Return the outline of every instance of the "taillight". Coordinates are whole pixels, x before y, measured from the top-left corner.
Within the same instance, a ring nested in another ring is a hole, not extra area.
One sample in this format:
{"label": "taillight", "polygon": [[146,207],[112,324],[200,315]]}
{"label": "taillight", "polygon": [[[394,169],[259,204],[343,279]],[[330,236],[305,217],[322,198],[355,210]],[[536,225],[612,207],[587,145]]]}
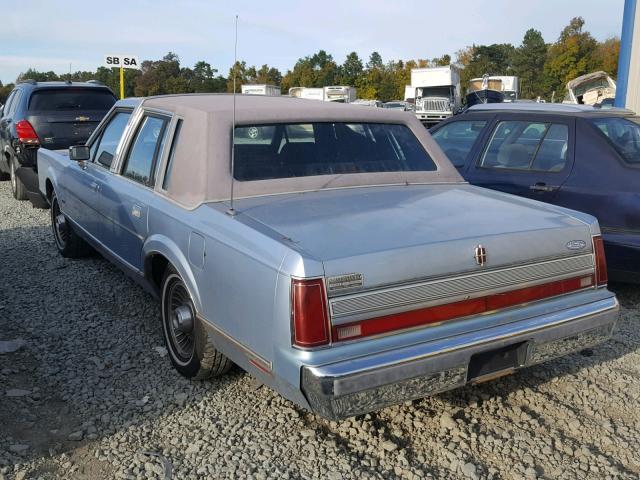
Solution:
{"label": "taillight", "polygon": [[19,141],[24,144],[31,145],[39,144],[39,140],[37,135],[32,125],[26,120],[21,120],[16,123],[16,130],[17,136]]}
{"label": "taillight", "polygon": [[293,341],[294,345],[302,347],[313,347],[328,344],[330,340],[330,331],[329,318],[324,283],[322,279],[313,279],[309,280],[293,279],[291,284],[292,294],[292,313]]}
{"label": "taillight", "polygon": [[596,282],[598,287],[605,286],[608,282],[608,275],[607,270],[605,253],[603,240],[601,236],[593,236],[593,248],[595,256],[596,272]]}

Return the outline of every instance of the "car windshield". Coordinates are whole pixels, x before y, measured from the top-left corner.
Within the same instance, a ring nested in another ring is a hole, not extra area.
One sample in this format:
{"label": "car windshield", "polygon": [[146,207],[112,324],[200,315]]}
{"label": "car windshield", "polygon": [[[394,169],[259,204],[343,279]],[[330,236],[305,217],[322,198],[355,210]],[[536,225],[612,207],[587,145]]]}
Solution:
{"label": "car windshield", "polygon": [[416,171],[432,171],[437,169],[435,164],[410,129],[406,125],[369,123],[319,123],[299,124],[290,124],[238,126],[235,130],[234,178],[243,181],[358,173]]}
{"label": "car windshield", "polygon": [[40,90],[33,93],[29,102],[29,109],[38,111],[79,110],[108,110],[112,107],[116,100],[112,93],[106,89],[88,88],[56,88],[58,89]]}
{"label": "car windshield", "polygon": [[592,119],[591,121],[601,133],[605,135],[625,162],[636,165],[640,165],[640,117],[629,117],[625,118],[619,117],[602,118]]}

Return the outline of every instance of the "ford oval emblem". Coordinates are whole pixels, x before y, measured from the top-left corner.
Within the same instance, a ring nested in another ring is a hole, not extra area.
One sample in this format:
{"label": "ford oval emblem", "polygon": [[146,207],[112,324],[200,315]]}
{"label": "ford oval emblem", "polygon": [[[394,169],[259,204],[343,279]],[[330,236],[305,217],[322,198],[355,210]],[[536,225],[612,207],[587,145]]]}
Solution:
{"label": "ford oval emblem", "polygon": [[581,250],[585,248],[586,246],[586,242],[582,240],[572,240],[566,243],[566,248],[570,250]]}

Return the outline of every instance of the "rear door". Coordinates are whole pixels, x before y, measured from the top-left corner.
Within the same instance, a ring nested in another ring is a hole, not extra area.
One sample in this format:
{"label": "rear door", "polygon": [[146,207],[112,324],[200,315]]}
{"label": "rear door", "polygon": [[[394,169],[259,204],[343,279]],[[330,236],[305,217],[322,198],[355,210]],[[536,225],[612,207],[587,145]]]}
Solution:
{"label": "rear door", "polygon": [[35,129],[40,139],[42,146],[49,149],[64,149],[74,145],[83,145],[116,100],[112,93],[107,88],[67,87],[49,88],[35,90],[30,96],[29,101],[27,119]]}
{"label": "rear door", "polygon": [[503,114],[496,117],[485,140],[483,147],[479,150],[474,163],[467,171],[466,178],[473,184],[547,202],[552,202],[558,191],[568,177],[573,165],[575,139],[575,120],[569,117],[524,114],[512,115]]}
{"label": "rear door", "polygon": [[135,270],[142,271],[142,248],[148,233],[148,207],[155,197],[154,189],[157,167],[163,154],[170,117],[168,115],[145,112],[136,126],[136,130],[119,166],[120,174],[112,176],[101,191],[102,208],[110,220],[109,228],[102,237],[106,247]]}

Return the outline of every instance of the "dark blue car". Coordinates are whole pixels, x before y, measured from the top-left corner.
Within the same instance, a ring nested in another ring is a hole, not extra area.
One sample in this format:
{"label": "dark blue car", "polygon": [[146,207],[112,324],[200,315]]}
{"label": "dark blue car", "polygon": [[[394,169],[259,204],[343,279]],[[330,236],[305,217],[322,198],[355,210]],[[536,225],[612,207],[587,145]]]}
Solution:
{"label": "dark blue car", "polygon": [[580,105],[507,103],[478,105],[433,127],[431,131],[434,138],[466,180],[475,185],[519,195],[589,213],[597,217],[600,223],[605,243],[610,280],[640,283],[640,117],[629,111],[618,109],[601,109]]}

